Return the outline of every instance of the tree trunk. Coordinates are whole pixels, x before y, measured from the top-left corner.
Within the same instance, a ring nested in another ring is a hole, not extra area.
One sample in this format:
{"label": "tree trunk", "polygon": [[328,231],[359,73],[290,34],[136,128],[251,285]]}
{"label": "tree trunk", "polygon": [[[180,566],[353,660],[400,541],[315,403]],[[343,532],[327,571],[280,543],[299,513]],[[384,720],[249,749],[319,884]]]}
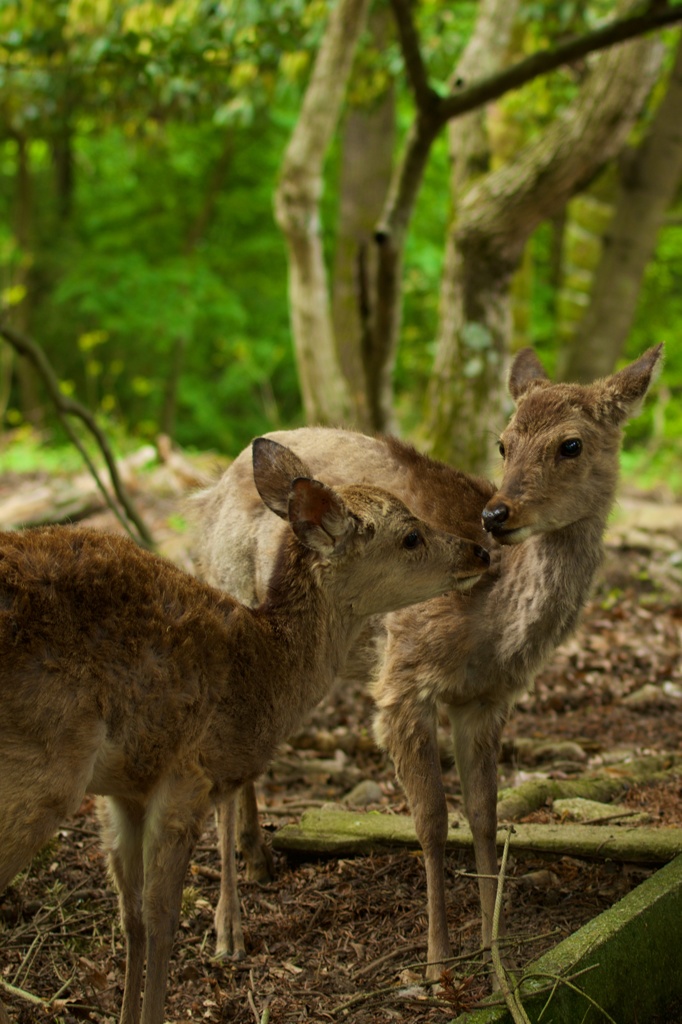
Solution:
{"label": "tree trunk", "polygon": [[306,421],[314,423],[340,423],[347,419],[351,404],[349,390],[340,365],[334,337],[319,218],[319,201],[322,190],[323,161],[338,120],[358,40],[365,23],[369,0],[340,0],[331,12],[323,40],[317,55],[298,120],[285,154],[275,200],[276,218],[286,238],[289,255],[289,287],[291,322]]}
{"label": "tree trunk", "polygon": [[634,317],[643,275],[653,253],[658,232],[668,207],[673,201],[682,176],[682,39],[678,46],[668,87],[642,142],[632,157],[623,161],[614,215],[605,237],[602,257],[596,272],[590,303],[575,332],[560,371],[565,379],[586,382],[611,373],[623,351]]}
{"label": "tree trunk", "polygon": [[561,287],[557,290],[556,309],[556,335],[560,358],[570,344],[589,304],[598,265],[602,255],[605,233],[613,217],[616,189],[615,166],[610,166],[604,174],[599,175],[593,186],[575,197],[567,204],[562,259]]}
{"label": "tree trunk", "polygon": [[542,221],[555,215],[607,160],[619,152],[651,87],[662,56],[659,42],[643,39],[611,48],[600,57],[574,103],[558,117],[538,141],[527,145],[513,161],[476,182],[462,197],[453,231],[453,256],[447,297],[451,327],[440,335],[430,393],[429,433],[433,453],[466,469],[480,471],[487,466],[491,449],[491,434],[502,429],[506,414],[502,383],[511,330],[510,279],[519,265],[528,238]]}
{"label": "tree trunk", "polygon": [[[364,430],[382,430],[387,426],[381,410],[391,406],[385,395],[390,389],[390,367],[376,359],[373,343],[372,298],[376,293],[377,258],[373,240],[374,228],[383,208],[391,176],[395,133],[395,98],[391,82],[370,107],[354,107],[346,115],[343,132],[340,180],[340,205],[334,264],[332,309],[334,334],[342,370],[349,384],[355,425]],[[376,49],[385,48],[392,23],[388,7],[381,7],[369,20]]]}
{"label": "tree trunk", "polygon": [[[441,380],[439,374],[447,354],[457,349],[459,336],[463,330],[460,283],[463,272],[457,240],[457,209],[464,191],[489,171],[490,149],[486,129],[486,109],[480,108],[467,115],[454,120],[448,125],[451,166],[450,189],[455,214],[447,234],[441,289],[436,365],[428,393],[428,406],[432,411],[429,417],[428,444],[433,453],[448,456],[450,448],[449,437],[442,443],[434,429],[436,425],[433,408],[448,400],[442,393],[451,387],[447,379]],[[469,77],[489,77],[505,64],[519,0],[483,0],[474,33],[463,55],[456,72],[456,78],[466,83]],[[477,332],[468,331],[469,344],[475,352],[487,346],[490,336],[487,327]],[[460,368],[467,375],[480,361],[481,357],[474,357]],[[508,334],[509,328],[506,322],[499,328]],[[466,464],[471,466],[472,460],[467,457]]]}

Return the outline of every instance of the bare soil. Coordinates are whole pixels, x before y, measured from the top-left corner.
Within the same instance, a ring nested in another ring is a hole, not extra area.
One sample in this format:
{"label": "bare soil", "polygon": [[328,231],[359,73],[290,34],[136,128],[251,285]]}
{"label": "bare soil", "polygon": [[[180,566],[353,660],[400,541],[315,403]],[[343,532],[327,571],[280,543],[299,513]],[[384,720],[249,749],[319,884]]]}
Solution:
{"label": "bare soil", "polygon": [[[209,821],[188,879],[169,981],[167,1020],[282,1024],[347,1020],[365,1024],[394,1021],[443,1023],[476,1004],[490,984],[478,951],[479,915],[472,859],[457,853],[448,856],[449,922],[457,959],[436,990],[424,988],[420,966],[426,955],[425,881],[421,854],[405,853],[295,863],[276,853],[277,880],[264,886],[241,881],[247,956],[241,963],[213,960],[212,911],[217,898],[217,860],[214,825]],[[562,777],[599,764],[617,750],[636,754],[677,750],[682,726],[682,570],[679,540],[647,543],[638,532],[635,543],[622,533],[609,545],[604,571],[577,635],[558,652],[509,722],[500,770],[500,785],[514,784],[534,772]],[[107,879],[92,802],[88,801],[0,899],[0,978],[25,994],[3,997],[17,1023],[116,1022],[121,1000],[125,953],[113,890]],[[297,818],[305,808],[343,799],[359,780],[375,780],[382,794],[373,806],[398,815],[409,811],[389,761],[371,742],[371,703],[360,685],[330,696],[286,747],[259,787],[264,823],[270,832]],[[505,887],[510,961],[520,967],[625,895],[654,869],[583,862],[569,857],[552,860],[512,857]],[[623,799],[634,808],[647,810],[659,827],[682,826],[682,777],[662,785],[633,787]],[[581,763],[558,759],[539,765],[518,764],[512,739],[575,740],[588,758]],[[175,556],[183,547],[168,524],[177,504],[173,495],[141,492],[137,496],[150,523]],[[449,808],[461,811],[461,794],[453,768],[444,771]],[[649,700],[630,707],[624,699],[649,683]],[[554,820],[550,805],[528,820]],[[50,1006],[27,1002],[26,994],[54,1001]],[[111,526],[108,515],[98,514],[92,525]]]}

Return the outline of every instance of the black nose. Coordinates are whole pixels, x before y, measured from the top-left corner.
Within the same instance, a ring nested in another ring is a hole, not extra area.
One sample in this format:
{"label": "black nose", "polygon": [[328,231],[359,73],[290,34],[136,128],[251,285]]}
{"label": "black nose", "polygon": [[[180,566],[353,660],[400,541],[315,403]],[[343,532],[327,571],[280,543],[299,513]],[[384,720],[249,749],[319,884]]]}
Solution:
{"label": "black nose", "polygon": [[490,564],[490,557],[489,552],[485,549],[478,545],[474,545],[474,555],[478,558],[487,566]]}
{"label": "black nose", "polygon": [[482,513],[482,523],[487,532],[502,524],[506,521],[509,515],[509,509],[504,503],[500,503],[491,508],[485,507]]}

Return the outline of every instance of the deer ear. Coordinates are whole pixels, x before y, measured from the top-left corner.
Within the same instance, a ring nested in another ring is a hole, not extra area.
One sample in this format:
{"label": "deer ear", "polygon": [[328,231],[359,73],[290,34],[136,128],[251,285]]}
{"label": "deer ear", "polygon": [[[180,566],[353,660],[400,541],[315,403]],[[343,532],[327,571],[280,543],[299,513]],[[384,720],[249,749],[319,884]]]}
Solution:
{"label": "deer ear", "polygon": [[289,519],[289,497],[293,482],[298,478],[311,476],[309,469],[290,449],[268,438],[258,437],[252,443],[252,453],[254,480],[256,488],[266,506],[282,518]]}
{"label": "deer ear", "polygon": [[543,367],[532,348],[524,348],[518,352],[511,365],[508,382],[509,392],[515,402],[531,387],[540,384],[549,383],[549,379]]}
{"label": "deer ear", "polygon": [[595,385],[601,391],[600,402],[605,414],[612,422],[619,424],[636,415],[640,410],[649,387],[656,379],[662,368],[664,345],[661,343],[648,349],[640,358],[623,369]]}
{"label": "deer ear", "polygon": [[292,482],[288,505],[288,517],[295,534],[304,545],[325,555],[331,554],[339,542],[356,529],[356,521],[339,495],[331,488],[317,480],[306,478],[300,478]]}

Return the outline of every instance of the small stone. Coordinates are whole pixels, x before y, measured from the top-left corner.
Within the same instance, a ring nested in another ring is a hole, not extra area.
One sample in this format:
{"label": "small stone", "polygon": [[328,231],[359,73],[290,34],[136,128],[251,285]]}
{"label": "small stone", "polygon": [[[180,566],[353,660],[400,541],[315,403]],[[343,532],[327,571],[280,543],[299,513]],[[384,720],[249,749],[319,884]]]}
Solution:
{"label": "small stone", "polygon": [[559,878],[555,873],[548,869],[542,869],[530,872],[515,878],[516,884],[523,888],[532,889],[549,889],[559,886]]}
{"label": "small stone", "polygon": [[644,709],[652,706],[669,707],[676,702],[658,686],[649,683],[634,691],[628,695],[622,698],[621,703],[633,709]]}
{"label": "small stone", "polygon": [[621,817],[629,824],[642,824],[651,821],[651,816],[643,812],[633,812],[627,805],[607,803],[581,798],[564,798],[553,801],[553,811],[563,820],[568,820],[585,823],[589,822],[597,824],[601,820],[606,820],[616,825]]}
{"label": "small stone", "polygon": [[588,756],[584,749],[577,743],[573,741],[561,741],[557,742],[547,742],[534,748],[533,755],[535,763],[560,760],[565,761],[571,761],[582,763],[587,762]]}
{"label": "small stone", "polygon": [[363,807],[373,803],[381,802],[383,794],[381,788],[375,781],[367,779],[360,782],[343,798],[343,803],[350,807]]}

